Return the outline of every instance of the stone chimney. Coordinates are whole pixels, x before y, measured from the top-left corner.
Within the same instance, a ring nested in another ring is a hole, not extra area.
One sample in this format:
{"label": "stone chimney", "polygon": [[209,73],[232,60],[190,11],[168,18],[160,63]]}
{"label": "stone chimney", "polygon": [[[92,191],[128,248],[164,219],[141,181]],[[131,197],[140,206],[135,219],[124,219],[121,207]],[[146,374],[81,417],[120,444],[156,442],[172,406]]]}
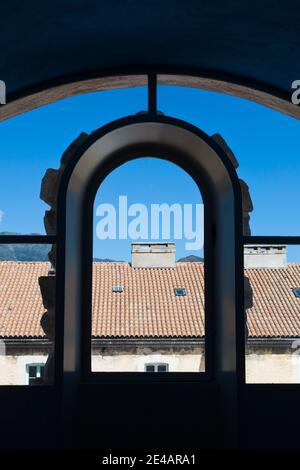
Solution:
{"label": "stone chimney", "polygon": [[176,252],[175,243],[171,242],[165,242],[167,243],[159,242],[143,242],[141,243],[132,243],[131,248],[131,264],[133,268],[175,268],[175,260]]}
{"label": "stone chimney", "polygon": [[244,267],[249,268],[272,269],[287,268],[288,265],[287,260],[287,249],[285,245],[246,245],[244,248]]}

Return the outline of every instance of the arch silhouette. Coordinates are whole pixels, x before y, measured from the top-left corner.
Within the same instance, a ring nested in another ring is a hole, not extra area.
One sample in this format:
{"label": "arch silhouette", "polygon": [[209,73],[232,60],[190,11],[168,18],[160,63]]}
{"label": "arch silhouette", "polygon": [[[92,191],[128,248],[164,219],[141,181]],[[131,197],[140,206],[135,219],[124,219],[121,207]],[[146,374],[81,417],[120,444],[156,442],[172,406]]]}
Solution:
{"label": "arch silhouette", "polygon": [[[90,298],[92,247],[92,208],[96,190],[108,174],[123,163],[138,157],[150,156],[166,159],[182,167],[195,181],[202,193],[205,206],[205,227],[208,298],[208,313],[211,323],[206,334],[211,343],[208,353],[211,359],[210,375],[206,379],[215,382],[220,390],[220,410],[223,424],[222,437],[223,445],[236,446],[238,433],[237,410],[238,404],[237,389],[239,380],[243,378],[243,356],[244,338],[243,299],[237,294],[243,290],[242,207],[239,181],[232,163],[214,140],[198,129],[182,121],[164,116],[138,115],[113,122],[92,133],[75,151],[62,177],[58,199],[58,254],[57,258],[59,278],[57,285],[61,290],[57,296],[61,303],[57,307],[58,321],[64,322],[64,336],[62,340],[63,384],[63,422],[64,434],[74,442],[75,437],[74,417],[76,389],[82,382],[92,378],[86,373],[90,356],[90,314]],[[142,375],[113,373],[122,381],[148,380]],[[189,374],[194,381],[199,379]]]}

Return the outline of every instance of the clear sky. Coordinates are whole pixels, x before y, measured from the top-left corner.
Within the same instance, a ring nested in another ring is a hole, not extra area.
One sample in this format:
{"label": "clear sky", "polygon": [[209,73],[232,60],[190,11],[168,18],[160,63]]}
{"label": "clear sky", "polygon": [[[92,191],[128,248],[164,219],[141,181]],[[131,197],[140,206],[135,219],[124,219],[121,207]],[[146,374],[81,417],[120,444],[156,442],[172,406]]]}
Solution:
{"label": "clear sky", "polygon": [[[300,125],[299,121],[248,101],[216,93],[178,87],[159,86],[158,107],[164,113],[190,122],[210,134],[218,132],[224,137],[239,161],[238,174],[249,186],[254,206],[251,221],[252,235],[300,235],[299,200],[300,152],[299,147]],[[89,132],[112,120],[147,109],[147,95],[145,87],[96,93],[70,98],[22,115],[0,124],[0,157],[1,161],[0,184],[0,230],[23,233],[44,233],[43,214],[47,207],[39,198],[41,178],[48,167],[57,167],[62,153],[71,141],[82,131]],[[149,207],[150,203],[178,203],[193,204],[202,202],[198,192],[190,177],[177,167],[161,160],[153,159],[141,159],[127,164],[110,175],[98,192],[95,207],[102,203],[116,203],[119,195],[127,195],[129,204],[142,203]],[[94,255],[102,258],[129,259],[130,241],[102,241],[96,240]],[[177,243],[177,257],[200,253],[185,251],[185,240]],[[300,249],[290,248],[290,260],[300,260]]]}

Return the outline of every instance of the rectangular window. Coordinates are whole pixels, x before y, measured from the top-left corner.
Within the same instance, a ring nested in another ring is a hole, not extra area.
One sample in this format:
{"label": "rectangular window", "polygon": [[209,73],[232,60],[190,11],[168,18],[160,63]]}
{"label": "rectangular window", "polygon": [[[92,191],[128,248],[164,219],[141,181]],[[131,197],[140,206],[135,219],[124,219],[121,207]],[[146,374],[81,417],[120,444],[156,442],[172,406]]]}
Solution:
{"label": "rectangular window", "polygon": [[295,296],[295,297],[300,298],[300,289],[299,287],[297,288],[293,288],[292,290]]}
{"label": "rectangular window", "polygon": [[44,364],[30,364],[32,365],[27,365],[27,381],[28,385],[34,385],[37,381],[39,379],[43,377],[44,371]]}
{"label": "rectangular window", "polygon": [[118,293],[122,293],[124,290],[125,289],[121,286],[113,286],[112,289],[113,292]]}
{"label": "rectangular window", "polygon": [[176,288],[174,289],[175,295],[176,296],[186,296],[187,294],[186,289],[184,288]]}
{"label": "rectangular window", "polygon": [[153,364],[146,364],[145,367],[145,372],[168,372],[169,370],[168,364],[164,363],[158,364],[159,363],[155,364],[155,363]]}

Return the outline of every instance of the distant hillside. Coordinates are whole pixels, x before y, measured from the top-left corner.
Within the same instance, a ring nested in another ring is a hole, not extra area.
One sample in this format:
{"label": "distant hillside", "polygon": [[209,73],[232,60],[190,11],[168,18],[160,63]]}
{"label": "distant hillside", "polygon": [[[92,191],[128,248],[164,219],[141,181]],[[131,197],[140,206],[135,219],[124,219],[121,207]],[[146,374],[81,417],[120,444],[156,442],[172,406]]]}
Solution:
{"label": "distant hillside", "polygon": [[[49,245],[27,244],[0,244],[0,261],[48,261],[48,253],[52,247]],[[0,232],[0,235],[21,235],[17,233],[7,232]],[[29,234],[32,235],[38,235],[36,234]]]}
{"label": "distant hillside", "polygon": [[48,261],[48,253],[50,250],[50,245],[25,245],[21,244],[13,245],[0,245],[0,261]]}
{"label": "distant hillside", "polygon": [[204,258],[193,255],[191,255],[184,257],[179,259],[179,260],[176,261],[178,262],[203,262],[204,260]]}
{"label": "distant hillside", "polygon": [[[31,244],[0,244],[0,261],[48,261],[48,253],[51,249],[51,245]],[[204,258],[193,255],[190,255],[179,259],[177,262],[203,262]],[[120,262],[120,260],[116,260],[108,258],[93,258],[93,261],[100,262]],[[7,232],[0,232],[0,235],[20,235],[19,233]],[[37,234],[29,234],[32,235],[39,235]]]}
{"label": "distant hillside", "polygon": [[[0,244],[0,261],[48,261],[48,253],[51,249],[51,245],[31,244]],[[101,262],[112,262],[116,260],[111,259],[107,259],[94,258],[94,261]],[[19,233],[11,232],[0,232],[0,235],[20,235]],[[29,235],[40,235],[35,233]]]}
{"label": "distant hillside", "polygon": [[102,259],[100,258],[93,258],[93,261],[98,262],[121,262],[120,260],[116,260],[107,258]]}

